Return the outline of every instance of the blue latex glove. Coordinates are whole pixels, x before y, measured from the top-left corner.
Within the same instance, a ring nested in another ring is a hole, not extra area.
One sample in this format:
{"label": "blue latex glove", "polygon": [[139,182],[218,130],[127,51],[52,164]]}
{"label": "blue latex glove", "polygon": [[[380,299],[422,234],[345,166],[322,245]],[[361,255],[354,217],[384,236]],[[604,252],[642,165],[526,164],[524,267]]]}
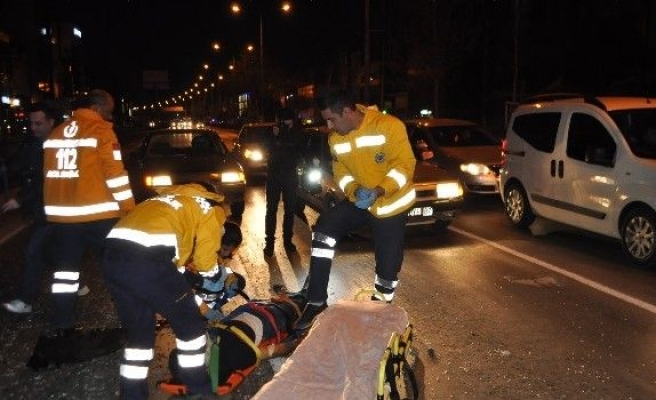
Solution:
{"label": "blue latex glove", "polygon": [[374,203],[378,196],[376,191],[377,190],[373,189],[360,188],[356,190],[356,196],[358,200],[355,203],[356,207],[363,209],[368,209]]}
{"label": "blue latex glove", "polygon": [[363,187],[358,187],[360,188],[356,189],[355,194],[357,200],[363,200],[369,197],[369,189],[367,189]]}
{"label": "blue latex glove", "polygon": [[205,291],[215,293],[221,292],[224,288],[224,286],[227,274],[225,271],[224,267],[220,267],[220,275],[217,280],[216,277],[210,278],[203,278],[203,282],[202,287]]}

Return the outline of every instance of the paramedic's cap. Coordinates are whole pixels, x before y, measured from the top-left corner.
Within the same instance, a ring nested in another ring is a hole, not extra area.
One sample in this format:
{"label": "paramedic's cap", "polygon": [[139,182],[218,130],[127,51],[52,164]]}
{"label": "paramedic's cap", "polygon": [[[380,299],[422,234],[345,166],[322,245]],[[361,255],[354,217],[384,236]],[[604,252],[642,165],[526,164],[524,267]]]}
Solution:
{"label": "paramedic's cap", "polygon": [[291,109],[287,108],[282,108],[277,112],[276,117],[277,121],[294,120],[296,119],[296,115],[295,114]]}

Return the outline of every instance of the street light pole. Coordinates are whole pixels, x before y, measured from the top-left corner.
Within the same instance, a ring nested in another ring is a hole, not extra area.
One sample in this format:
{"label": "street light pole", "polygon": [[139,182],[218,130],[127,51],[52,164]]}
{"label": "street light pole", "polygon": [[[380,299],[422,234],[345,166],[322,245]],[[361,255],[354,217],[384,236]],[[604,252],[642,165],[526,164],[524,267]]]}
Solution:
{"label": "street light pole", "polygon": [[264,62],[263,39],[263,22],[262,11],[260,8],[259,15],[259,51],[260,61],[259,65],[260,69],[260,97],[262,98],[264,95],[265,84],[264,81]]}
{"label": "street light pole", "polygon": [[365,24],[364,47],[364,97],[364,104],[369,105],[369,94],[370,88],[369,89],[370,80],[369,82],[370,74],[370,4],[369,0],[365,0]]}

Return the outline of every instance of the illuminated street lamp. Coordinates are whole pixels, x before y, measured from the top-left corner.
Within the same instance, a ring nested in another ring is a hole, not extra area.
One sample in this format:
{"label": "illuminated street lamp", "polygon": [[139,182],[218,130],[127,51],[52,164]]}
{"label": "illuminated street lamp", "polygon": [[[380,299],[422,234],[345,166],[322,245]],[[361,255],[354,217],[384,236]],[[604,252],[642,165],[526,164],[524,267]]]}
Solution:
{"label": "illuminated street lamp", "polygon": [[[260,92],[263,96],[265,87],[264,80],[264,50],[263,35],[264,37],[263,28],[263,12],[261,6],[258,10],[259,14],[259,56],[260,60],[259,64],[260,74]],[[287,1],[282,1],[280,9],[283,13],[287,13],[291,12],[291,3]],[[234,1],[231,5],[231,10],[234,14],[238,14],[242,11],[240,4]],[[251,51],[250,47],[248,51]]]}

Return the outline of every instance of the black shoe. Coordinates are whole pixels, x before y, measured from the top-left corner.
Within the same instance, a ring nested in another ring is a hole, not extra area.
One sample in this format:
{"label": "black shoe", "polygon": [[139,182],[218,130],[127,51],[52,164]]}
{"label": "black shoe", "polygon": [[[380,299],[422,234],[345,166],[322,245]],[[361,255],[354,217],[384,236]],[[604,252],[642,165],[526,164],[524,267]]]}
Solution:
{"label": "black shoe", "polygon": [[296,252],[297,250],[296,246],[291,242],[286,242],[284,245],[286,252],[291,253]]}
{"label": "black shoe", "polygon": [[312,326],[317,316],[327,308],[327,304],[324,302],[320,304],[316,304],[308,303],[305,307],[301,316],[298,320],[295,325],[295,332],[301,332],[309,330]]}
{"label": "black shoe", "polygon": [[264,248],[263,251],[265,256],[270,258],[271,257],[273,256],[274,252],[274,250],[273,245],[271,245],[267,244]]}

